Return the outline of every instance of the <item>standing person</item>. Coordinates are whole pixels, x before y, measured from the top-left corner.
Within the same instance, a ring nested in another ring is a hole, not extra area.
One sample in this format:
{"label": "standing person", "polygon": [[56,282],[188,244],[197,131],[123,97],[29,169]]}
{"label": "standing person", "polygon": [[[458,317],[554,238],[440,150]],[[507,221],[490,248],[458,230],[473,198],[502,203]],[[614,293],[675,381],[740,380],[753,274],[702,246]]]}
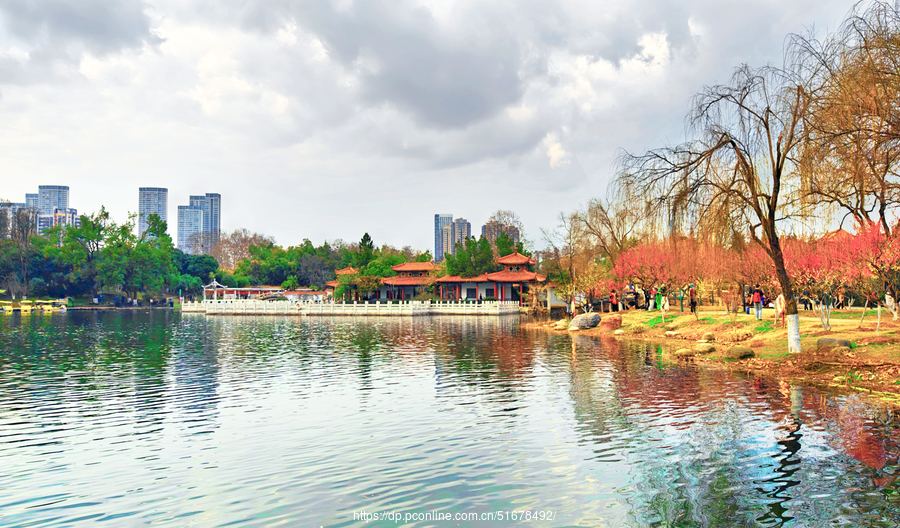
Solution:
{"label": "standing person", "polygon": [[756,284],[752,293],[752,300],[754,305],[756,318],[757,320],[761,320],[762,316],[763,297],[763,293],[758,284]]}
{"label": "standing person", "polygon": [[646,294],[647,310],[652,311],[654,307],[654,301],[656,294],[656,289],[653,285],[649,290],[646,290]]}
{"label": "standing person", "polygon": [[690,311],[692,314],[696,313],[697,301],[697,296],[696,291],[693,284],[690,284],[689,291],[689,295]]}
{"label": "standing person", "polygon": [[618,298],[616,290],[612,290],[610,294],[609,299],[611,307],[611,311],[616,312],[618,312]]}
{"label": "standing person", "polygon": [[664,285],[662,286],[656,290],[655,297],[655,305],[658,309],[662,310],[662,301],[663,295]]}

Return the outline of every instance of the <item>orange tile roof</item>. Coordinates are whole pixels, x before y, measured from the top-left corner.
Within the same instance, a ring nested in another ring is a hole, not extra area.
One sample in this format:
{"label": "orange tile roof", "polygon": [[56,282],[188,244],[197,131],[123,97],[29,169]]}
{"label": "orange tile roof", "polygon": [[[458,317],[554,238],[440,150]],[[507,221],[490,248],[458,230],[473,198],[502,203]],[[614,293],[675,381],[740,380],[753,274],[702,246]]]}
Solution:
{"label": "orange tile roof", "polygon": [[485,282],[489,282],[489,281],[484,274],[478,276],[469,278],[464,278],[460,276],[450,275],[446,276],[436,279],[436,282],[441,283],[470,283]]}
{"label": "orange tile roof", "polygon": [[434,278],[429,276],[417,277],[387,277],[381,279],[383,284],[394,286],[410,286],[427,285],[434,282]]}
{"label": "orange tile roof", "polygon": [[535,260],[529,257],[519,254],[517,251],[512,254],[501,257],[497,259],[497,263],[504,265],[508,265],[525,264],[533,265],[537,262]]}
{"label": "orange tile roof", "polygon": [[286,295],[290,294],[303,296],[304,295],[323,295],[327,292],[322,291],[300,290],[295,290],[293,291],[289,290],[284,292],[285,296]]}
{"label": "orange tile roof", "polygon": [[335,274],[338,275],[347,275],[358,274],[359,270],[352,267],[353,266],[348,266],[348,267],[341,269],[335,270]]}
{"label": "orange tile roof", "polygon": [[407,262],[392,266],[391,267],[393,270],[399,272],[422,271],[429,271],[433,270],[437,266],[432,262]]}
{"label": "orange tile roof", "polygon": [[332,289],[337,287],[339,283],[340,282],[336,280],[334,281],[328,281],[326,282],[326,286],[332,288]]}
{"label": "orange tile roof", "polygon": [[517,272],[501,271],[495,273],[487,274],[486,277],[489,281],[496,282],[542,282],[546,280],[546,277],[533,272],[521,271]]}

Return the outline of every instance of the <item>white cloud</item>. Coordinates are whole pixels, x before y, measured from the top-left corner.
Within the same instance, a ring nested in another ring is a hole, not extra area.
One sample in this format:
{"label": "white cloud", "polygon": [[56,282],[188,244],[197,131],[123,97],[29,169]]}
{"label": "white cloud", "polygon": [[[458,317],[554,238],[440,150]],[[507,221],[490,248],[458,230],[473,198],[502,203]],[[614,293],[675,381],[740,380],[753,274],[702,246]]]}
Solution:
{"label": "white cloud", "polygon": [[[71,185],[73,206],[89,212],[105,204],[119,220],[136,207],[138,185],[169,186],[171,212],[193,192],[222,192],[224,228],[246,227],[272,234],[282,243],[339,238],[356,240],[367,230],[378,242],[427,248],[432,238],[429,216],[446,209],[477,224],[498,208],[519,210],[530,233],[553,225],[556,215],[603,191],[618,149],[639,150],[677,139],[690,95],[705,84],[726,81],[732,68],[747,60],[755,65],[777,60],[785,35],[816,23],[833,28],[846,9],[844,2],[800,0],[789,6],[769,2],[751,7],[705,0],[643,0],[587,2],[574,0],[476,1],[399,0],[390,4],[368,0],[274,0],[262,3],[227,0],[114,0],[122,16],[86,9],[87,3],[57,1],[85,21],[64,23],[46,5],[15,0],[0,6],[0,197],[20,200],[42,182]],[[52,40],[39,32],[46,24],[56,24]]]}

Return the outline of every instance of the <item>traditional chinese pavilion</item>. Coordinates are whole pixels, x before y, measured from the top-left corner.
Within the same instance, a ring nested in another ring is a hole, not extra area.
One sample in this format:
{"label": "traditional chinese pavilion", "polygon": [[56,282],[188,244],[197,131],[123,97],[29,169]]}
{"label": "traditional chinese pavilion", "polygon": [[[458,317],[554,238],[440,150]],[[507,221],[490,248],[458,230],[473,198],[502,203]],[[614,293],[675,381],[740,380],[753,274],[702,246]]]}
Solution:
{"label": "traditional chinese pavilion", "polygon": [[495,298],[502,301],[517,300],[522,303],[529,288],[536,283],[542,283],[546,281],[546,277],[530,271],[529,267],[535,265],[536,260],[516,252],[499,258],[495,261],[505,268],[501,271],[480,275],[476,277],[466,278],[458,276],[447,276],[436,279],[435,283],[439,285],[439,295],[442,300],[471,300],[489,298]]}
{"label": "traditional chinese pavilion", "polygon": [[433,284],[435,279],[429,274],[437,266],[432,262],[408,262],[397,265],[391,266],[392,270],[399,274],[393,277],[386,277],[381,279],[382,285],[378,293],[378,299],[410,299],[421,293],[423,289]]}

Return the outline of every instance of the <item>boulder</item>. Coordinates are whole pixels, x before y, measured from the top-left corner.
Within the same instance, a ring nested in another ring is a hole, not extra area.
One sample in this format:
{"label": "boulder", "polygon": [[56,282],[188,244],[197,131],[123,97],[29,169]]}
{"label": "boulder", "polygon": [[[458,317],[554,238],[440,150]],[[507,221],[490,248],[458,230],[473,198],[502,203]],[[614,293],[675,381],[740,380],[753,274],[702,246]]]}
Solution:
{"label": "boulder", "polygon": [[678,325],[672,324],[668,324],[664,326],[664,328],[665,330],[670,331],[676,330],[677,326]]}
{"label": "boulder", "polygon": [[695,351],[689,349],[683,348],[684,349],[679,349],[674,352],[675,357],[692,357],[695,355]]}
{"label": "boulder", "polygon": [[622,325],[622,315],[609,315],[604,317],[602,321],[598,326],[601,330],[606,331],[611,331],[620,328]]}
{"label": "boulder", "polygon": [[587,313],[576,316],[568,326],[569,330],[594,328],[600,323],[601,317],[599,313]]}
{"label": "boulder", "polygon": [[842,346],[838,346],[840,347],[835,347],[833,350],[838,353],[845,354],[850,354],[852,350],[848,347]]}
{"label": "boulder", "polygon": [[674,331],[666,331],[665,334],[666,337],[670,337],[670,338],[674,337],[678,337],[680,335],[678,332]]}
{"label": "boulder", "polygon": [[708,332],[703,334],[702,339],[702,340],[707,342],[711,342],[715,341],[715,337],[712,333]]}
{"label": "boulder", "polygon": [[708,343],[699,343],[694,346],[694,350],[699,353],[706,354],[714,352],[716,349],[715,345]]}
{"label": "boulder", "polygon": [[621,329],[618,329],[614,331],[614,335],[621,335],[625,334],[625,331]]}
{"label": "boulder", "polygon": [[741,359],[754,357],[755,355],[754,351],[750,347],[738,346],[729,349],[726,353],[726,357],[733,359]]}
{"label": "boulder", "polygon": [[823,337],[817,340],[817,347],[845,347],[850,348],[851,344],[849,340],[837,338]]}
{"label": "boulder", "polygon": [[558,321],[554,325],[556,329],[562,330],[567,328],[569,324],[568,320],[563,319]]}

